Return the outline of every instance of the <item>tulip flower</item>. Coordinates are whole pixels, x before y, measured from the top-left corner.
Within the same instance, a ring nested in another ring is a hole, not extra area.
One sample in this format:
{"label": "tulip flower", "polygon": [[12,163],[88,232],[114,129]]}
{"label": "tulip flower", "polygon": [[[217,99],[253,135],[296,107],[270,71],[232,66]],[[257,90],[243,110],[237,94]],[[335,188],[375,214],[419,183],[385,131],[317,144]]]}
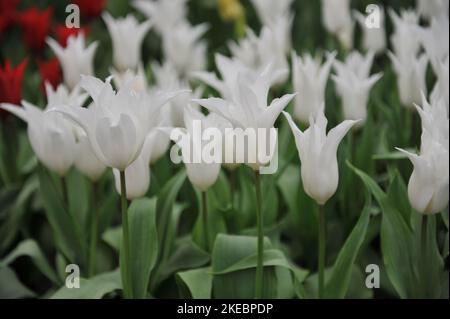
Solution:
{"label": "tulip flower", "polygon": [[328,54],[326,61],[322,65],[321,58],[314,58],[308,54],[302,57],[297,56],[294,51],[292,54],[292,73],[294,90],[299,93],[295,98],[294,112],[293,114],[295,119],[304,123],[307,123],[311,115],[316,113],[324,102],[325,98],[325,91],[329,73],[335,57],[335,53]]}
{"label": "tulip flower", "polygon": [[[265,133],[273,127],[276,120],[281,112],[295,96],[295,94],[287,94],[280,98],[273,100],[269,107],[267,104],[268,93],[272,80],[272,65],[268,65],[260,74],[250,74],[245,72],[238,74],[235,84],[228,89],[232,98],[231,100],[227,100],[216,98],[193,100],[195,102],[206,108],[211,112],[216,113],[226,119],[236,128],[250,129],[254,131],[256,140],[249,141],[249,146],[247,150],[247,164],[255,171],[255,184],[257,203],[257,243],[257,260],[255,294],[256,298],[261,298],[263,290],[263,240],[264,236],[263,227],[263,217],[261,211],[261,193],[259,169],[268,163],[261,161],[263,151],[255,141],[260,139],[260,129],[264,129]],[[272,149],[270,149],[270,156],[273,155]],[[256,146],[251,150],[251,144]],[[267,134],[263,137],[267,138]]]}
{"label": "tulip flower", "polygon": [[119,71],[123,72],[129,69],[136,69],[140,60],[140,51],[143,40],[146,34],[150,29],[151,25],[150,21],[146,21],[140,24],[134,16],[130,14],[123,18],[114,19],[109,13],[103,14],[103,19],[106,24],[112,40],[113,52],[113,61],[115,66]]}
{"label": "tulip flower", "polygon": [[57,88],[60,83],[61,83],[62,79],[60,66],[57,58],[52,58],[47,61],[37,60],[38,67],[41,78],[41,87],[45,92],[45,83],[51,84],[53,88]]}
{"label": "tulip flower", "polygon": [[449,114],[449,58],[448,56],[444,62],[435,61],[433,64],[435,72],[437,76],[437,80],[431,94],[431,98],[432,102],[440,100],[442,98],[446,104],[447,112]]}
{"label": "tulip flower", "polygon": [[100,16],[106,5],[107,1],[108,0],[98,0],[94,1],[90,0],[73,0],[72,2],[78,6],[83,17],[90,18],[94,18]]}
{"label": "tulip flower", "polygon": [[36,7],[31,7],[25,11],[21,12],[18,18],[18,21],[22,29],[24,40],[27,46],[32,50],[37,51],[42,51],[45,47],[45,40],[50,31],[51,20],[53,12],[53,10],[51,7],[43,11],[38,10]]}
{"label": "tulip flower", "polygon": [[323,25],[328,32],[332,34],[336,35],[342,46],[346,49],[351,49],[353,45],[353,41],[354,23],[351,17],[350,6],[350,0],[321,0],[321,13],[322,21]]}
{"label": "tulip flower", "polygon": [[250,29],[247,32],[247,37],[239,40],[238,42],[229,42],[229,48],[233,55],[233,60],[238,61],[243,65],[257,73],[262,72],[267,65],[271,64],[274,71],[272,76],[274,84],[278,85],[283,83],[287,80],[289,68],[285,53],[289,51],[290,45],[282,34],[285,27],[282,25],[289,20],[279,19],[277,26],[271,26],[273,27],[263,26],[258,38]]}
{"label": "tulip flower", "polygon": [[143,0],[134,0],[132,5],[154,23],[156,32],[157,31],[161,36],[174,30],[178,25],[187,23],[187,9],[186,4],[187,0],[172,0],[168,1],[164,0],[149,1]]}
{"label": "tulip flower", "polygon": [[[185,164],[188,178],[193,185],[201,191],[202,203],[203,223],[204,239],[206,250],[209,250],[209,241],[207,209],[207,205],[206,194],[208,189],[214,185],[218,178],[220,171],[220,161],[213,160],[207,163],[203,156],[203,150],[207,144],[220,146],[221,140],[206,141],[202,138],[206,129],[211,128],[217,128],[218,124],[216,121],[217,118],[212,114],[206,116],[194,108],[189,104],[185,109],[184,115],[185,129],[177,128],[171,132],[170,137],[181,149],[183,160]],[[213,150],[218,147],[213,146]]]}
{"label": "tulip flower", "polygon": [[429,20],[430,20],[434,17],[439,17],[443,15],[448,14],[449,10],[449,1],[447,0],[417,0],[417,3],[416,10],[420,15],[421,16]]}
{"label": "tulip flower", "polygon": [[344,118],[348,120],[362,120],[357,125],[362,125],[365,121],[367,117],[367,105],[370,91],[374,84],[380,79],[382,75],[381,73],[375,74],[371,76],[369,75],[374,55],[373,53],[368,53],[365,58],[357,52],[354,52],[349,55],[344,63],[337,61],[334,64],[337,74],[332,76],[336,86],[338,93],[342,100]]}
{"label": "tulip flower", "polygon": [[21,0],[0,0],[0,37],[1,37],[8,27],[13,23],[17,13],[17,7],[20,1]]}
{"label": "tulip flower", "polygon": [[324,114],[324,104],[314,118],[311,115],[309,128],[303,132],[297,127],[289,114],[285,112],[283,112],[290,126],[294,136],[301,163],[301,176],[304,189],[307,194],[316,201],[319,206],[319,236],[318,240],[319,244],[318,262],[319,268],[319,298],[323,298],[325,285],[324,275],[325,263],[325,245],[326,241],[325,234],[326,225],[324,205],[337,189],[339,177],[338,168],[337,157],[336,153],[340,142],[346,134],[357,121],[347,120],[337,126],[326,133],[327,120]]}
{"label": "tulip flower", "polygon": [[392,42],[393,51],[398,58],[402,60],[408,58],[412,56],[414,57],[418,54],[420,47],[420,39],[418,35],[419,28],[418,27],[418,21],[419,19],[415,11],[409,10],[402,10],[399,16],[397,13],[390,8],[388,12],[390,16],[394,26],[394,31],[390,38],[391,44]]}
{"label": "tulip flower", "polygon": [[375,53],[380,54],[384,52],[386,48],[386,41],[385,18],[385,14],[382,8],[379,11],[379,26],[377,27],[369,28],[366,24],[366,16],[358,11],[354,11],[354,16],[360,27],[363,32],[363,46],[366,51]]}
{"label": "tulip flower", "polygon": [[74,27],[70,28],[65,26],[64,24],[61,24],[56,26],[54,32],[58,41],[62,47],[66,47],[67,45],[67,41],[70,36],[78,36],[79,33],[83,33],[86,38],[87,36],[90,31],[90,29],[86,27],[82,27],[78,28]]}
{"label": "tulip flower", "polygon": [[96,42],[91,43],[88,47],[85,47],[85,37],[83,33],[81,33],[76,36],[70,36],[66,48],[62,47],[58,42],[51,38],[46,39],[48,44],[59,60],[62,67],[64,80],[65,83],[71,90],[79,83],[81,75],[93,75],[93,62],[94,56],[98,43]]}
{"label": "tulip flower", "polygon": [[201,24],[193,26],[187,23],[177,25],[173,30],[163,33],[163,52],[167,62],[171,63],[176,69],[180,78],[188,79],[192,72],[199,71],[205,69],[206,63],[206,43],[201,38],[208,28],[207,24]]}
{"label": "tulip flower", "polygon": [[45,111],[26,101],[22,101],[23,108],[19,106],[7,103],[1,103],[0,108],[10,112],[29,124],[28,125],[28,136],[33,150],[40,161],[44,165],[49,169],[61,176],[65,176],[74,163],[76,144],[75,137],[73,133],[73,125],[60,114],[45,112],[56,105],[65,104],[75,106],[81,105],[86,97],[77,88],[69,94],[68,90],[63,86],[59,86],[57,90],[53,90],[50,84],[46,84],[46,91],[48,102]]}
{"label": "tulip flower", "polygon": [[421,92],[427,92],[425,79],[428,60],[428,56],[424,53],[417,58],[413,56],[397,56],[390,52],[387,52],[393,64],[394,69],[397,75],[397,84],[401,103],[406,107],[413,110],[413,103],[420,103],[421,99]]}
{"label": "tulip flower", "polygon": [[251,0],[252,5],[255,7],[256,11],[261,22],[266,25],[270,25],[276,21],[280,17],[286,16],[290,11],[290,7],[292,3],[292,0],[281,0],[277,1],[267,0]]}
{"label": "tulip flower", "polygon": [[449,159],[448,138],[445,146],[432,138],[428,131],[424,128],[422,136],[422,141],[421,150],[419,155],[414,154],[398,148],[396,149],[405,153],[413,164],[414,168],[408,184],[408,197],[413,208],[421,214],[429,215],[441,212],[448,206],[449,196]]}
{"label": "tulip flower", "polygon": [[[23,77],[26,67],[28,63],[28,60],[25,60],[18,65],[17,67],[13,68],[10,61],[6,59],[4,67],[0,67],[0,102],[4,102],[14,104],[19,104],[22,96],[22,85]],[[3,115],[3,111],[1,114]]]}
{"label": "tulip flower", "polygon": [[418,29],[418,34],[421,41],[422,45],[429,57],[432,62],[433,60],[440,61],[444,61],[449,55],[449,19],[448,15],[442,15],[437,18],[433,18],[429,27],[423,27]]}

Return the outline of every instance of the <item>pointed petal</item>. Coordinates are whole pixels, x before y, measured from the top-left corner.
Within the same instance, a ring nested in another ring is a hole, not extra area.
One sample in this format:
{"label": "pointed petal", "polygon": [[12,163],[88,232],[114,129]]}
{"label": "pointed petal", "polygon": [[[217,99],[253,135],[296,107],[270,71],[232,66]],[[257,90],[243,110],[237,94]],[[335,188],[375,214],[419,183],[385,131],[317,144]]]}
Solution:
{"label": "pointed petal", "polygon": [[280,114],[284,109],[297,94],[298,93],[292,94],[287,94],[279,98],[274,99],[271,104],[263,113],[260,117],[258,123],[258,127],[271,128]]}

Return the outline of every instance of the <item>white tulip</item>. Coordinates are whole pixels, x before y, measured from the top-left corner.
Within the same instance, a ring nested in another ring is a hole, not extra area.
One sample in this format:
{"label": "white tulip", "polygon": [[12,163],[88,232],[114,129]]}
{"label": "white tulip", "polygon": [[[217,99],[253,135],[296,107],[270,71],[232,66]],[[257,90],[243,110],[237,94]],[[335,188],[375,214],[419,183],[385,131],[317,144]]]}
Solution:
{"label": "white tulip", "polygon": [[437,81],[435,85],[431,94],[431,101],[437,101],[443,99],[446,105],[447,113],[449,113],[449,57],[447,57],[444,62],[436,61],[433,64],[433,68],[437,76]]}
{"label": "white tulip", "polygon": [[155,24],[155,28],[157,32],[161,35],[167,32],[170,32],[175,29],[178,24],[183,23],[187,23],[186,14],[187,16],[187,11],[186,4],[187,0],[160,0],[154,1],[140,0],[136,0],[131,4],[142,13]]}
{"label": "white tulip", "polygon": [[147,92],[137,92],[133,90],[134,80],[126,83],[115,93],[109,81],[104,82],[96,78],[88,76],[81,79],[80,86],[87,91],[92,98],[94,102],[90,108],[70,108],[63,106],[54,108],[53,111],[63,113],[78,124],[85,132],[98,159],[107,166],[123,171],[139,156],[146,136],[152,127],[153,119],[161,107],[176,94],[170,93],[162,93],[152,98]]}
{"label": "white tulip", "polygon": [[[206,162],[202,153],[204,148],[207,143],[217,143],[222,141],[206,141],[202,138],[199,140],[194,140],[198,138],[194,132],[195,121],[201,125],[201,135],[203,135],[205,129],[218,126],[215,120],[211,115],[205,116],[199,111],[189,105],[185,109],[184,114],[185,128],[175,128],[174,130],[178,131],[178,134],[171,134],[171,138],[178,144],[181,149],[183,156],[183,160],[185,164],[188,178],[193,185],[203,192],[207,191],[216,181],[219,175],[221,166],[220,161],[216,161]],[[185,137],[181,139],[176,139],[176,135]],[[189,155],[185,152],[187,149],[191,150]],[[195,161],[196,158],[201,160]]]}
{"label": "white tulip", "polygon": [[46,110],[50,109],[54,106],[64,103],[73,107],[80,107],[87,96],[80,93],[80,89],[76,88],[70,93],[64,85],[60,85],[55,92],[50,85],[46,83],[46,88],[48,103],[44,110],[26,101],[22,101],[23,108],[19,106],[6,103],[0,104],[0,108],[12,113],[24,121],[28,123],[28,137],[33,150],[41,163],[51,170],[61,176],[65,176],[74,163],[76,155],[76,141],[75,139],[73,125],[60,114],[54,113],[47,113]]}
{"label": "white tulip", "polygon": [[397,76],[397,84],[401,103],[408,108],[413,109],[413,103],[421,103],[421,92],[427,93],[425,77],[428,62],[428,58],[426,54],[422,54],[417,58],[413,56],[397,56],[390,52],[387,52],[390,58]]}
{"label": "white tulip", "polygon": [[180,127],[184,127],[184,109],[189,103],[192,98],[200,98],[203,93],[203,87],[199,86],[193,91],[191,91],[189,83],[187,81],[180,79],[175,67],[168,62],[161,65],[158,63],[152,63],[152,69],[155,80],[156,87],[160,90],[165,91],[184,91],[179,94],[170,101],[168,106],[164,108],[164,113],[166,110],[169,114],[162,115],[167,118],[167,126]]}
{"label": "white tulip", "polygon": [[316,113],[325,101],[325,91],[331,67],[337,53],[328,54],[326,61],[322,64],[322,58],[314,58],[308,54],[302,57],[297,56],[294,51],[292,54],[292,67],[293,87],[296,92],[299,92],[295,99],[295,103],[293,115],[295,119],[304,123],[308,123],[310,116]]}
{"label": "white tulip", "polygon": [[447,148],[433,139],[425,129],[422,136],[422,142],[421,151],[419,155],[414,154],[401,149],[397,148],[401,152],[405,153],[413,164],[414,168],[408,184],[408,196],[412,207],[422,214],[434,214],[442,211],[447,207],[449,199],[449,152],[447,143]]}
{"label": "white tulip", "polygon": [[429,104],[424,94],[422,94],[422,107],[416,106],[422,121],[422,134],[420,154],[416,155],[398,148],[397,149],[406,154],[413,164],[414,168],[408,184],[408,194],[411,205],[419,212],[425,214],[432,214],[440,212],[448,205],[449,195],[449,120],[445,104],[443,100]]}
{"label": "white tulip", "polygon": [[423,47],[427,53],[431,61],[444,61],[449,55],[449,18],[447,15],[443,15],[437,18],[433,18],[429,27],[424,27],[419,29],[419,34],[421,42]]}
{"label": "white tulip", "polygon": [[92,181],[97,181],[102,176],[106,169],[105,164],[100,161],[95,154],[93,149],[86,134],[83,130],[76,126],[74,126],[76,139],[76,152],[74,166],[84,175],[88,177]]}
{"label": "white tulip", "polygon": [[366,16],[361,13],[357,11],[354,11],[354,15],[356,20],[359,24],[363,33],[363,46],[366,51],[373,52],[380,54],[384,52],[386,48],[386,41],[385,18],[385,14],[382,8],[379,11],[379,27],[375,27],[371,28],[366,24]]}
{"label": "white tulip", "polygon": [[419,27],[418,22],[419,22],[419,18],[415,12],[411,10],[402,10],[399,17],[396,12],[391,9],[390,8],[388,12],[390,16],[394,26],[394,32],[391,36],[390,40],[393,48],[393,51],[398,58],[403,60],[412,56],[414,57],[418,54],[420,47]]}
{"label": "white tulip", "polygon": [[328,32],[337,36],[341,44],[347,49],[351,49],[353,45],[353,41],[354,23],[351,17],[350,4],[350,0],[321,0],[321,14],[322,22],[325,28]]}
{"label": "white tulip", "polygon": [[337,158],[337,151],[339,144],[350,128],[358,121],[346,120],[326,133],[327,120],[323,112],[324,105],[315,116],[315,120],[311,116],[309,128],[302,132],[298,128],[288,113],[283,112],[288,121],[293,133],[301,162],[301,175],[304,189],[306,193],[320,205],[324,205],[328,200],[337,190],[339,177]]}
{"label": "white tulip", "polygon": [[[145,196],[150,186],[150,171],[149,164],[152,152],[154,148],[154,142],[153,137],[157,131],[153,131],[147,135],[141,151],[139,155],[134,162],[129,165],[125,170],[126,192],[127,192],[126,197],[130,200]],[[115,181],[115,187],[118,194],[121,194],[120,176],[120,171],[117,169],[113,169],[113,173]]]}
{"label": "white tulip", "polygon": [[290,47],[289,39],[282,35],[285,29],[284,23],[290,20],[283,19],[277,20],[277,25],[271,26],[263,26],[261,31],[259,37],[254,34],[254,32],[248,29],[246,38],[241,39],[237,42],[229,42],[229,48],[233,55],[233,60],[238,61],[255,72],[260,73],[270,63],[275,71],[272,76],[275,84],[282,84],[287,80],[289,67],[286,55]]}
{"label": "white tulip", "polygon": [[171,63],[176,69],[180,77],[183,78],[188,79],[191,73],[195,71],[199,71],[205,69],[206,65],[206,56],[207,46],[205,41],[201,40],[201,38],[208,28],[207,24],[203,24],[192,26],[186,22],[178,25],[173,29],[163,34],[163,52],[167,62]]}
{"label": "white tulip", "polygon": [[449,1],[447,0],[417,0],[416,9],[419,14],[423,17],[429,20],[430,20],[434,17],[437,17],[443,15],[448,14],[449,8]]}
{"label": "white tulip", "polygon": [[[274,99],[271,104],[267,106],[268,93],[271,83],[271,66],[269,65],[265,70],[256,76],[254,74],[242,73],[238,74],[235,85],[231,89],[232,100],[228,100],[219,98],[213,98],[194,100],[193,101],[228,120],[235,128],[252,129],[255,133],[253,137],[259,139],[260,129],[265,129],[265,132],[273,127],[276,120],[281,112],[295,96],[295,94],[287,94],[280,98]],[[259,160],[266,154],[259,153],[265,151],[255,146],[256,154],[248,154],[246,163],[256,170],[268,163],[263,163]]]}
{"label": "white tulip", "polygon": [[256,11],[261,22],[266,25],[272,25],[277,19],[281,17],[286,16],[290,13],[290,7],[293,1],[291,0],[280,0],[276,1],[270,0],[251,0],[252,5],[255,7]]}
{"label": "white tulip", "polygon": [[334,64],[337,74],[332,76],[332,78],[335,83],[338,95],[341,97],[343,109],[344,118],[348,120],[361,120],[358,124],[358,126],[362,125],[365,121],[367,117],[367,105],[369,98],[370,91],[374,84],[381,78],[382,74],[380,73],[370,76],[370,68],[371,68],[374,55],[373,53],[369,53],[364,57],[357,52],[354,52],[349,55],[344,63],[337,61]]}
{"label": "white tulip", "polygon": [[103,19],[107,27],[112,40],[113,54],[113,62],[116,68],[120,71],[125,71],[128,69],[136,69],[140,60],[140,52],[142,43],[145,36],[151,27],[150,20],[139,24],[137,20],[132,14],[128,14],[125,18],[119,18],[115,19],[108,13],[103,13]]}
{"label": "white tulip", "polygon": [[67,41],[67,45],[64,49],[58,42],[51,38],[46,39],[48,44],[57,57],[62,68],[65,83],[70,89],[74,89],[80,80],[81,75],[94,75],[93,66],[93,60],[98,44],[97,42],[93,42],[87,47],[85,47],[85,40],[84,33],[80,32],[77,36],[70,36]]}

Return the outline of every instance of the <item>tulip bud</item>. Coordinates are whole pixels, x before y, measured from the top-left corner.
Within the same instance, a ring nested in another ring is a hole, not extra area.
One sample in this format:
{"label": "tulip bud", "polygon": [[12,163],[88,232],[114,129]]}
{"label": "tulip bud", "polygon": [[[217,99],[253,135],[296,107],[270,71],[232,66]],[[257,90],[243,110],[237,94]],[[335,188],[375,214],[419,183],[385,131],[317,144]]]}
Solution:
{"label": "tulip bud", "polygon": [[366,23],[366,16],[357,11],[354,11],[354,15],[356,20],[359,24],[363,33],[363,46],[366,51],[370,51],[375,53],[380,54],[384,52],[386,48],[386,38],[385,21],[385,17],[384,10],[381,8],[379,11],[378,19],[379,25],[376,27],[369,27]]}

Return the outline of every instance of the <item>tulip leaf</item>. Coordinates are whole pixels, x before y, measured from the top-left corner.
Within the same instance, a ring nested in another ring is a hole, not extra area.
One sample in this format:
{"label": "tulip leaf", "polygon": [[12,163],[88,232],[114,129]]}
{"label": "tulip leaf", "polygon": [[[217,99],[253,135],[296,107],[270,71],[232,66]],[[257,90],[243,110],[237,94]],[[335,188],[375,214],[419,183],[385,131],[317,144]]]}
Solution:
{"label": "tulip leaf", "polygon": [[344,298],[346,294],[350,281],[351,274],[356,258],[365,239],[370,219],[371,204],[370,195],[369,195],[364,208],[357,223],[347,239],[344,245],[341,249],[333,267],[332,273],[326,285],[325,296],[328,298]]}
{"label": "tulip leaf", "polygon": [[211,299],[212,283],[211,267],[207,267],[205,268],[201,268],[189,270],[177,273],[176,278],[177,284],[179,288],[180,292],[182,298],[201,299]]}
{"label": "tulip leaf", "polygon": [[79,288],[71,288],[64,286],[57,291],[51,297],[51,299],[99,299],[103,297],[107,294],[122,289],[121,279],[119,270],[114,270],[114,271],[103,273],[94,277],[88,279],[80,278],[80,284]]}
{"label": "tulip leaf", "polygon": [[54,241],[58,248],[69,261],[80,264],[83,264],[84,253],[79,239],[75,231],[75,222],[72,215],[70,215],[63,202],[61,193],[56,186],[54,181],[46,169],[41,165],[38,166],[39,188],[45,210],[46,216],[54,233],[55,239]]}
{"label": "tulip leaf", "polygon": [[28,298],[35,297],[35,293],[21,283],[12,269],[8,267],[4,267],[0,266],[0,299],[11,299]]}
{"label": "tulip leaf", "polygon": [[20,257],[29,257],[33,263],[42,274],[48,278],[51,282],[55,284],[59,284],[60,282],[57,275],[53,269],[48,262],[38,245],[33,239],[28,239],[23,241],[11,252],[3,259],[0,262],[0,268],[7,266]]}
{"label": "tulip leaf", "polygon": [[131,280],[132,296],[139,299],[144,298],[146,294],[151,272],[156,262],[158,247],[158,240],[156,226],[156,198],[149,199],[144,198],[134,200],[128,210],[128,214],[130,241],[129,244],[130,255],[129,266],[131,274]]}
{"label": "tulip leaf", "polygon": [[400,212],[388,201],[388,197],[381,189],[372,178],[347,162],[352,169],[362,180],[366,187],[376,199],[382,210],[381,241],[381,246],[384,262],[388,276],[398,295],[403,298],[412,297],[416,296],[417,286],[417,272],[415,268],[415,261],[413,256],[414,236],[411,228],[407,223]]}

